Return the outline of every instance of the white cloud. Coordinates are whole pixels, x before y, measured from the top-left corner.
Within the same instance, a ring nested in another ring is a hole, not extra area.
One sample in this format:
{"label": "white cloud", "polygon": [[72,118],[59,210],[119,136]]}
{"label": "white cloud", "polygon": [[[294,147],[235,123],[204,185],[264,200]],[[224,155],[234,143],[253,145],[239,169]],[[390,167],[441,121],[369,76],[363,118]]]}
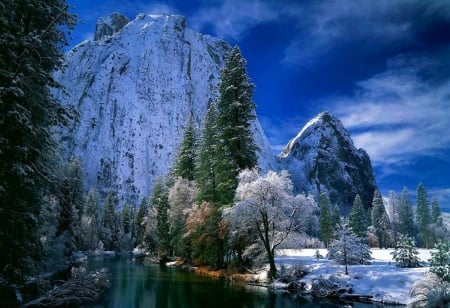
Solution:
{"label": "white cloud", "polygon": [[238,41],[247,31],[261,23],[268,22],[276,20],[279,16],[277,11],[271,8],[267,1],[257,0],[243,0],[239,1],[229,0],[225,0],[218,6],[207,6],[200,8],[198,12],[191,17],[190,22],[194,28],[199,29],[206,25],[210,25],[217,36],[226,39],[231,38]]}
{"label": "white cloud", "polygon": [[421,70],[425,67],[429,69],[439,69],[439,65],[429,66],[429,60],[424,60],[420,65],[417,59],[413,59],[414,67],[399,68],[395,67],[358,84],[358,90],[354,97],[333,100],[329,102],[334,112],[342,121],[345,127],[351,131],[356,146],[366,149],[375,165],[398,164],[406,164],[410,159],[420,156],[434,156],[439,155],[450,148],[450,78],[436,84],[430,83],[420,78]]}

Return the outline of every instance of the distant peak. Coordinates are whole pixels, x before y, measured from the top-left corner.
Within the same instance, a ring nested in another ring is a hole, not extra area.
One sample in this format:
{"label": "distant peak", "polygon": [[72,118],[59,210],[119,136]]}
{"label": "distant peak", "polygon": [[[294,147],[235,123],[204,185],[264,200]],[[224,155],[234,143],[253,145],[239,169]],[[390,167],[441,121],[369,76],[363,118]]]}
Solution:
{"label": "distant peak", "polygon": [[97,41],[101,40],[105,37],[110,36],[119,31],[126,25],[131,21],[128,18],[120,13],[115,12],[110,14],[110,15],[106,17],[102,17],[98,19],[96,25],[96,29],[94,37],[94,40]]}
{"label": "distant peak", "polygon": [[314,131],[317,126],[327,127],[331,126],[338,130],[344,135],[348,136],[348,133],[343,126],[341,122],[338,118],[327,111],[322,111],[316,116],[307,122],[300,131],[297,136],[290,140],[286,147],[282,151],[280,155],[281,158],[286,157],[290,154],[291,150],[298,141],[303,139],[307,135]]}

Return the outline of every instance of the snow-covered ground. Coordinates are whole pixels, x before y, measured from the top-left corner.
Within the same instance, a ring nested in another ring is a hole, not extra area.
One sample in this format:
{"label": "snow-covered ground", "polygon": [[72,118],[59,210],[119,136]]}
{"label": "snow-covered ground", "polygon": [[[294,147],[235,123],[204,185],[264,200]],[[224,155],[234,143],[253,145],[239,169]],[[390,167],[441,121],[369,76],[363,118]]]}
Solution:
{"label": "snow-covered ground", "polygon": [[391,303],[408,304],[411,300],[409,296],[409,291],[415,281],[423,279],[426,273],[429,269],[428,265],[428,261],[431,257],[430,250],[423,249],[419,249],[419,257],[424,263],[424,267],[411,269],[397,268],[391,254],[394,249],[372,249],[372,256],[373,260],[371,265],[357,265],[349,266],[349,276],[345,275],[345,267],[342,265],[337,265],[326,259],[327,249],[319,249],[320,254],[325,257],[317,260],[315,257],[316,249],[304,249],[300,250],[282,249],[277,251],[276,262],[278,266],[283,264],[287,267],[296,264],[304,264],[310,273],[302,279],[309,285],[311,279],[321,275],[325,278],[333,275],[346,281],[353,286],[354,294],[366,295],[370,295],[374,296],[373,300],[386,303]]}

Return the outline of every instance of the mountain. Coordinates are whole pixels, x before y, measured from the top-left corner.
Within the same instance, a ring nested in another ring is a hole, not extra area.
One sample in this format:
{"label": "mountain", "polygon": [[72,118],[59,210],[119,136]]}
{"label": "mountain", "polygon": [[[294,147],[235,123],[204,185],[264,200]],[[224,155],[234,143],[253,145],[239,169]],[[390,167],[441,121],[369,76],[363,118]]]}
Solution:
{"label": "mountain", "polygon": [[[209,105],[217,94],[216,86],[225,57],[232,48],[222,40],[194,32],[188,28],[185,18],[181,16],[139,14],[132,22],[116,12],[107,17],[98,19],[94,41],[84,41],[66,54],[65,69],[55,73],[54,78],[64,86],[64,91],[58,90],[53,94],[64,104],[72,105],[78,114],[72,125],[60,133],[65,157],[81,157],[86,188],[95,187],[103,194],[112,188],[123,201],[137,203],[141,197],[149,195],[155,178],[167,174],[177,154],[178,148],[190,115],[194,116],[195,127],[200,131]],[[259,163],[263,171],[274,167],[274,159],[268,142],[257,120],[253,128],[256,143],[260,146]]]}
{"label": "mountain", "polygon": [[288,170],[291,176],[296,191],[310,193],[316,196],[323,192],[327,193],[332,204],[339,204],[342,214],[349,214],[356,194],[360,194],[363,204],[367,208],[371,206],[374,191],[377,187],[369,156],[363,149],[356,149],[348,132],[343,126],[340,120],[327,112],[323,112],[308,122],[301,130],[298,135],[289,142],[278,157],[280,168]]}

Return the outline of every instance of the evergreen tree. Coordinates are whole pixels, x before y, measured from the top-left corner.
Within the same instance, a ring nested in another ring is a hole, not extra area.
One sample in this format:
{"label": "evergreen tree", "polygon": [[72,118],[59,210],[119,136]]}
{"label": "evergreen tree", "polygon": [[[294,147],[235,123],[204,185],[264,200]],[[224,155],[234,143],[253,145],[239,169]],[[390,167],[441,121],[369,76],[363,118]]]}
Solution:
{"label": "evergreen tree", "polygon": [[199,189],[198,198],[199,202],[205,201],[212,202],[216,201],[217,190],[215,168],[215,163],[216,157],[215,155],[217,146],[216,145],[217,140],[216,133],[216,125],[215,125],[217,114],[217,109],[213,103],[209,108],[206,116],[205,125],[200,142],[200,147],[197,159],[196,175],[195,177],[197,181]]}
{"label": "evergreen tree", "polygon": [[320,211],[319,226],[320,239],[324,242],[326,248],[330,244],[332,237],[333,231],[331,215],[330,211],[329,200],[326,194],[325,193],[321,193],[319,197],[319,207]]}
{"label": "evergreen tree", "polygon": [[438,242],[435,246],[436,251],[432,252],[431,253],[430,267],[430,271],[434,273],[439,277],[445,281],[450,282],[450,243]]}
{"label": "evergreen tree", "polygon": [[194,180],[195,174],[195,154],[196,150],[195,146],[196,144],[194,127],[193,120],[193,116],[191,115],[188,122],[186,129],[185,127],[184,135],[183,139],[180,145],[179,151],[174,172],[174,178],[181,177],[190,181]]}
{"label": "evergreen tree", "polygon": [[355,198],[351,212],[350,211],[349,223],[352,230],[358,237],[363,238],[366,236],[366,232],[367,228],[365,224],[364,213],[364,211],[361,199],[358,193]]}
{"label": "evergreen tree", "polygon": [[390,224],[388,215],[387,215],[385,207],[381,196],[379,191],[375,191],[372,206],[372,224],[375,230],[376,235],[378,240],[379,248],[388,248],[389,224]]}
{"label": "evergreen tree", "polygon": [[389,202],[389,216],[391,224],[393,241],[395,243],[397,243],[398,239],[398,207],[397,196],[396,198],[395,192],[391,191],[390,193]]}
{"label": "evergreen tree", "polygon": [[439,220],[441,217],[441,211],[439,203],[437,199],[434,199],[431,205],[431,219],[432,223],[438,223],[439,225]]}
{"label": "evergreen tree", "polygon": [[139,209],[136,215],[136,239],[137,245],[142,245],[144,240],[144,235],[146,227],[145,222],[145,217],[148,215],[149,209],[146,198],[143,198],[140,205]]}
{"label": "evergreen tree", "polygon": [[[45,196],[56,181],[53,177],[55,169],[52,159],[56,146],[52,138],[51,131],[52,126],[64,124],[67,113],[51,95],[49,88],[56,85],[51,74],[61,63],[63,48],[66,44],[65,29],[74,27],[75,17],[68,13],[68,6],[64,0],[46,0],[26,1],[12,0],[1,2],[0,7],[0,107],[0,249],[0,280],[7,285],[22,283],[25,276],[37,271],[43,252],[39,236],[39,219]],[[11,295],[0,283],[0,297],[5,305],[9,302]]]}
{"label": "evergreen tree", "polygon": [[60,238],[65,247],[64,256],[67,261],[73,252],[81,248],[81,218],[83,203],[83,192],[81,174],[81,163],[79,159],[71,159],[63,168],[61,178],[59,185],[58,199],[59,207],[59,215],[57,221],[57,227],[55,236]]}
{"label": "evergreen tree", "polygon": [[404,187],[400,196],[398,200],[398,231],[399,233],[409,237],[415,237],[414,217],[411,199],[407,188]]}
{"label": "evergreen tree", "polygon": [[328,249],[328,259],[333,260],[339,264],[345,265],[345,274],[348,275],[348,265],[366,264],[370,264],[371,256],[371,252],[367,244],[362,243],[360,238],[355,235],[352,231],[350,227],[348,219],[344,219],[338,227],[336,234],[336,239],[332,241]]}
{"label": "evergreen tree", "polygon": [[414,240],[410,237],[403,235],[401,235],[398,242],[396,244],[395,250],[391,253],[393,257],[397,264],[395,265],[398,267],[405,268],[409,268],[420,267],[420,260],[418,256],[418,252],[414,243]]}
{"label": "evergreen tree", "polygon": [[168,189],[164,179],[160,178],[155,181],[152,194],[150,201],[150,206],[155,208],[157,213],[156,222],[156,229],[158,240],[158,255],[161,260],[165,259],[169,256],[170,252],[170,237],[169,210],[168,193]]}
{"label": "evergreen tree", "polygon": [[431,246],[431,234],[430,230],[431,216],[427,192],[422,182],[418,184],[417,191],[417,196],[416,217],[416,221],[418,229],[418,235],[420,242],[423,247],[430,248]]}
{"label": "evergreen tree", "polygon": [[335,230],[335,229],[341,222],[341,215],[339,206],[336,204],[334,204],[331,208],[330,212],[332,224],[332,229]]}
{"label": "evergreen tree", "polygon": [[219,85],[219,96],[217,106],[218,113],[216,123],[218,142],[218,147],[215,153],[218,155],[215,167],[219,176],[220,195],[218,199],[221,204],[231,204],[234,198],[234,193],[237,186],[237,178],[238,174],[241,170],[254,168],[257,164],[256,147],[251,130],[251,126],[256,117],[255,110],[255,104],[253,101],[253,94],[254,86],[248,76],[246,68],[246,61],[242,56],[238,47],[234,47],[229,55],[226,59],[225,66],[222,70]]}
{"label": "evergreen tree", "polygon": [[100,210],[94,189],[89,191],[89,192],[84,205],[81,223],[82,231],[83,243],[83,248],[86,250],[93,250],[97,248],[97,244],[99,239],[100,231]]}
{"label": "evergreen tree", "polygon": [[104,201],[102,217],[102,230],[101,239],[103,243],[106,250],[113,250],[117,247],[118,233],[118,220],[117,215],[115,211],[115,206],[114,195],[111,190],[107,195]]}

